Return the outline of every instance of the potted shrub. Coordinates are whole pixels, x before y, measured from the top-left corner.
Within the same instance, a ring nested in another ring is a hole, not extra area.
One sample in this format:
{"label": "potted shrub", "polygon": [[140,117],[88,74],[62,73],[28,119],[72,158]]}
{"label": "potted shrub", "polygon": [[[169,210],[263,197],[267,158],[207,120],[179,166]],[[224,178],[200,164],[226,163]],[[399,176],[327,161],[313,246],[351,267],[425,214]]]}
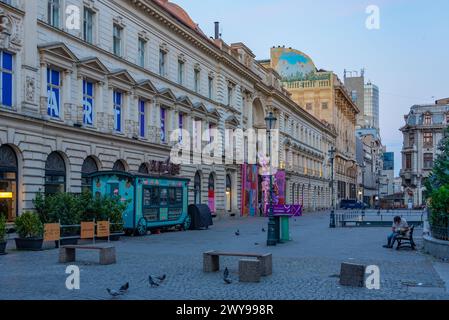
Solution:
{"label": "potted shrub", "polygon": [[[83,204],[80,196],[75,195],[68,193],[59,193],[52,195],[48,195],[44,196],[39,192],[34,201],[34,205],[42,223],[61,223],[61,225],[76,225],[80,223],[81,219],[81,215],[84,209],[85,204]],[[61,245],[77,244],[79,235],[79,228],[74,227],[72,228],[63,228],[61,231]],[[56,247],[58,247],[58,242],[56,242]]]}
{"label": "potted shrub", "polygon": [[43,236],[43,226],[38,215],[32,212],[24,212],[22,215],[16,218],[15,223],[16,231],[19,237],[15,239],[16,245],[17,250],[29,250],[36,251],[42,249],[43,241],[42,234]]}
{"label": "potted shrub", "polygon": [[0,215],[0,255],[4,255],[5,253],[7,241],[6,240],[6,219],[4,215]]}

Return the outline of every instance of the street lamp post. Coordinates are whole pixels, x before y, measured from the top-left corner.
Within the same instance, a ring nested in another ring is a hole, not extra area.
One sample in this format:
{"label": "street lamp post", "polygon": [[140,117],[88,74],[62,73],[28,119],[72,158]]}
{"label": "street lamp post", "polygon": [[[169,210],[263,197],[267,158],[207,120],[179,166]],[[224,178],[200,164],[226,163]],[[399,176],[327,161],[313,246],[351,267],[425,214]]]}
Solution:
{"label": "street lamp post", "polygon": [[363,206],[362,212],[364,215],[365,211],[365,174],[366,166],[364,161],[361,167],[362,171],[362,203],[364,207]]}
{"label": "street lamp post", "polygon": [[334,162],[336,150],[333,145],[329,151],[329,156],[331,164],[331,205],[330,224],[329,228],[334,228],[336,227],[335,214],[334,185]]}
{"label": "street lamp post", "polygon": [[271,132],[274,127],[277,120],[272,111],[265,119],[267,127],[268,135],[268,150],[270,162],[270,170],[269,175],[270,180],[269,199],[269,218],[268,227],[267,242],[267,246],[276,246],[277,242],[276,231],[276,223],[275,218],[273,214],[273,186],[272,167],[273,163],[272,161],[271,138]]}

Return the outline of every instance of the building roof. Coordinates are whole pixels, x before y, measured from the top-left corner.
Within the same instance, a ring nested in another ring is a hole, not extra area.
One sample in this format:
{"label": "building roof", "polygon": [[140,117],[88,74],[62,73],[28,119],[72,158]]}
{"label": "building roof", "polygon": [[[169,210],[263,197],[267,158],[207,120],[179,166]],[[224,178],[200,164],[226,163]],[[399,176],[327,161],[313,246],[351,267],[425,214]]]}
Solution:
{"label": "building roof", "polygon": [[185,10],[178,5],[169,1],[170,0],[153,0],[153,1],[164,9],[173,16],[179,21],[185,25],[198,33],[203,36],[207,38],[205,34],[200,28],[193,20]]}

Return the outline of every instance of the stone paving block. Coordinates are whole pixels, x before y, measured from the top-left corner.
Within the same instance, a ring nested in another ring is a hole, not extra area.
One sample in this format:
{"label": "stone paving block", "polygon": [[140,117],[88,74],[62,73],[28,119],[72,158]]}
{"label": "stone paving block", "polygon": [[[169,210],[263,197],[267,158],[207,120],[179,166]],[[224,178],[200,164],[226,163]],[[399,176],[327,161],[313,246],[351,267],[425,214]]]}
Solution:
{"label": "stone paving block", "polygon": [[342,263],[341,267],[340,278],[340,284],[344,286],[359,287],[365,287],[365,274],[366,266],[362,265],[347,263]]}
{"label": "stone paving block", "polygon": [[240,259],[239,262],[239,281],[242,282],[260,282],[261,275],[262,271],[261,267],[262,267],[260,260],[252,259]]}

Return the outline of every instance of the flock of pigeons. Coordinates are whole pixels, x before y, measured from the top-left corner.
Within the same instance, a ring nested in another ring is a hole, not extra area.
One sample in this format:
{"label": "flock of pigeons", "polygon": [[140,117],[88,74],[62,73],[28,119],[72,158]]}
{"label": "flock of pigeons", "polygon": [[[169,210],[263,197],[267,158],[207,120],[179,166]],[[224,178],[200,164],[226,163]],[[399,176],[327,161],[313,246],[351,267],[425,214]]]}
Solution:
{"label": "flock of pigeons", "polygon": [[[129,282],[127,282],[127,283],[123,285],[117,290],[110,289],[108,288],[106,289],[109,294],[113,297],[116,297],[121,296],[127,293],[129,289]],[[154,278],[150,275],[148,279],[148,284],[149,282],[150,287],[155,288],[153,287],[158,287],[166,280],[166,276],[165,274],[161,276],[159,276]]]}
{"label": "flock of pigeons", "polygon": [[[107,292],[113,297],[116,297],[121,296],[127,293],[129,289],[129,284],[127,281],[127,283],[123,285],[117,290],[115,290],[107,288]],[[165,273],[164,275],[156,277],[153,278],[150,274],[148,280],[148,282],[151,288],[159,287],[166,279],[167,277]],[[228,268],[226,267],[223,274],[223,279],[225,284],[231,284],[232,282]],[[240,232],[238,229],[235,233],[236,236],[240,236]],[[266,232],[267,231],[263,228],[262,227],[262,232]],[[259,243],[255,243],[256,246]]]}

